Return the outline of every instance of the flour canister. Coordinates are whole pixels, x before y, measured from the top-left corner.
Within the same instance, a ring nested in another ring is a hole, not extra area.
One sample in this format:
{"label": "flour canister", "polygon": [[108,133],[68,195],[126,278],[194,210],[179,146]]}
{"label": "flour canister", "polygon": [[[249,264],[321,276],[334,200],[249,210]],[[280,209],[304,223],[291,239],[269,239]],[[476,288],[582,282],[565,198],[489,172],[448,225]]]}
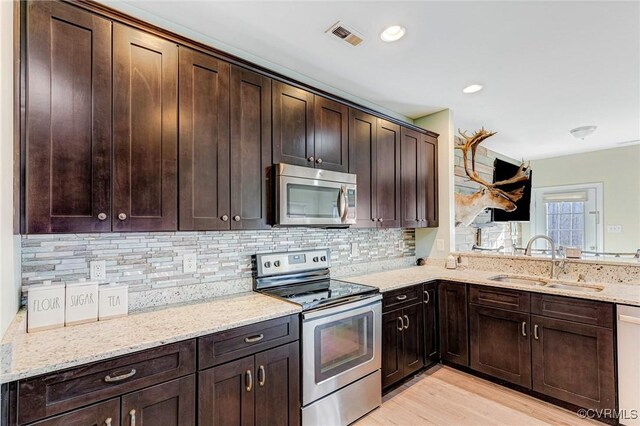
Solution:
{"label": "flour canister", "polygon": [[113,284],[99,286],[99,321],[125,316],[128,314],[128,285],[124,284]]}
{"label": "flour canister", "polygon": [[65,284],[52,284],[49,280],[45,284],[32,286],[29,287],[27,298],[27,328],[28,332],[32,332],[56,328],[64,326],[65,320]]}
{"label": "flour canister", "polygon": [[81,282],[66,285],[66,305],[65,326],[73,325],[90,322],[97,321],[98,317],[98,284],[94,282],[90,282],[80,281]]}

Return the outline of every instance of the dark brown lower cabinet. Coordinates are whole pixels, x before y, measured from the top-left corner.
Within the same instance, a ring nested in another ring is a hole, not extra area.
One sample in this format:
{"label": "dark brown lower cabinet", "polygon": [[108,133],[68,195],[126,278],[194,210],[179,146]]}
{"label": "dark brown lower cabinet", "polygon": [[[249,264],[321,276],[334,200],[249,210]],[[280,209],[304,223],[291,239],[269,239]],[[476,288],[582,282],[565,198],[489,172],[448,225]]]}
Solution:
{"label": "dark brown lower cabinet", "polygon": [[470,367],[475,370],[492,376],[527,388],[531,388],[531,344],[529,335],[530,331],[530,315],[522,313],[484,307],[469,304],[470,354]]}
{"label": "dark brown lower cabinet", "polygon": [[533,390],[584,408],[601,409],[614,409],[616,405],[615,390],[614,353],[613,330],[607,328],[532,315],[533,333],[532,348]]}
{"label": "dark brown lower cabinet", "polygon": [[465,284],[449,282],[440,282],[438,286],[439,330],[439,342],[441,359],[446,361],[464,366],[469,366],[468,345],[467,304],[467,293]]}
{"label": "dark brown lower cabinet", "polygon": [[438,301],[437,296],[437,283],[428,283],[423,286],[423,319],[424,337],[425,349],[424,353],[425,357],[425,365],[428,366],[435,364],[439,361],[438,335],[438,312],[437,305]]}
{"label": "dark brown lower cabinet", "polygon": [[299,350],[298,341],[199,372],[199,393],[198,422],[199,426],[212,425],[296,425],[300,423],[299,376]]}
{"label": "dark brown lower cabinet", "polygon": [[382,388],[389,386],[421,369],[424,365],[424,338],[422,304],[415,304],[410,306],[383,314],[383,320],[382,333],[383,337],[382,348]]}
{"label": "dark brown lower cabinet", "polygon": [[122,426],[186,426],[195,425],[195,375],[190,375],[185,377],[137,391],[123,396],[121,402]]}
{"label": "dark brown lower cabinet", "polygon": [[57,426],[80,425],[107,425],[116,426],[120,424],[120,401],[118,397],[104,402],[95,404],[61,415],[57,416],[34,423],[31,425],[44,426]]}

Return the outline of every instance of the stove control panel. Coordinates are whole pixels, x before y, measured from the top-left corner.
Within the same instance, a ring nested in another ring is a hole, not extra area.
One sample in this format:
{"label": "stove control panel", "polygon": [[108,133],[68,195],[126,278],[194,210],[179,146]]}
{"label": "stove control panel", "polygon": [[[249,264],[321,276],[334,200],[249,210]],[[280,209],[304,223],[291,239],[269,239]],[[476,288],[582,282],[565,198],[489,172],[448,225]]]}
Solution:
{"label": "stove control panel", "polygon": [[327,269],[330,265],[330,256],[329,249],[316,249],[314,250],[266,254],[256,254],[256,261],[257,273],[258,277],[278,274],[302,272],[320,269]]}

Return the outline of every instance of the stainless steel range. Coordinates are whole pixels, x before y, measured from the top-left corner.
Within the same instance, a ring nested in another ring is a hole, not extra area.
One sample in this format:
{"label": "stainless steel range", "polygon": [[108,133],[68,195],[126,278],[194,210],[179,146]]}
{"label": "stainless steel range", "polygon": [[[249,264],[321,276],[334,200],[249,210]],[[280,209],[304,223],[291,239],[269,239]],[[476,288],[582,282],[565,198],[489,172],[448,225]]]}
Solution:
{"label": "stainless steel range", "polygon": [[330,261],[328,249],[256,255],[254,290],[298,304],[302,306],[302,425],[345,425],[353,422],[381,404],[381,297],[378,288],[331,279],[329,272]]}

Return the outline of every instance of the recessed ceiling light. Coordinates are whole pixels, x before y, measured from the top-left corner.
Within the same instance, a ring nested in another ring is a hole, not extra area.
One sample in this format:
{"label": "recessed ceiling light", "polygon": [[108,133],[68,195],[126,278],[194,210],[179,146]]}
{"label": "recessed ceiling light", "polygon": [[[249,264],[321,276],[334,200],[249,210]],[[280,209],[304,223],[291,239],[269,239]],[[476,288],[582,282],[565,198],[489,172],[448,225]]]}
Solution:
{"label": "recessed ceiling light", "polygon": [[462,90],[464,94],[469,94],[478,92],[483,89],[483,86],[479,84],[473,84],[466,87]]}
{"label": "recessed ceiling light", "polygon": [[387,42],[391,42],[396,41],[403,37],[406,33],[406,29],[402,26],[398,25],[394,25],[387,28],[382,32],[380,36],[383,41]]}
{"label": "recessed ceiling light", "polygon": [[570,134],[574,137],[578,139],[584,140],[587,137],[591,135],[596,131],[597,127],[597,126],[593,125],[589,125],[587,126],[583,126],[575,128],[570,130]]}

